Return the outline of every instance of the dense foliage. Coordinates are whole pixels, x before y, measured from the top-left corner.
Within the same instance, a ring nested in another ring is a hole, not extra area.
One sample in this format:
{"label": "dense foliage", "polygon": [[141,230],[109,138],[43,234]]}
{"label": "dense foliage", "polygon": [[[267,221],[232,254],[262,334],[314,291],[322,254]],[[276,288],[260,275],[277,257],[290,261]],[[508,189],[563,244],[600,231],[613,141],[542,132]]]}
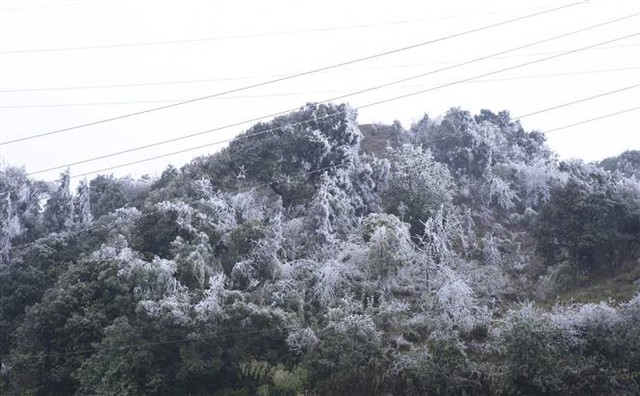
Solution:
{"label": "dense foliage", "polygon": [[[28,178],[23,170],[9,167],[0,169],[0,393],[12,395],[129,395],[152,394],[229,395],[404,395],[513,394],[532,395],[637,394],[640,390],[640,295],[636,292],[616,301],[605,291],[589,302],[555,298],[621,274],[640,274],[640,168],[636,151],[595,164],[558,161],[539,132],[527,132],[505,112],[495,114],[484,109],[478,116],[455,108],[439,119],[426,117],[406,131],[399,125],[360,128],[350,106],[309,104],[298,112],[255,125],[219,153],[195,159],[181,169],[170,167],[156,180],[101,176],[80,183],[72,194],[69,172],[63,173],[58,183],[47,184]],[[360,143],[378,136],[392,136],[386,149],[378,142]]]}

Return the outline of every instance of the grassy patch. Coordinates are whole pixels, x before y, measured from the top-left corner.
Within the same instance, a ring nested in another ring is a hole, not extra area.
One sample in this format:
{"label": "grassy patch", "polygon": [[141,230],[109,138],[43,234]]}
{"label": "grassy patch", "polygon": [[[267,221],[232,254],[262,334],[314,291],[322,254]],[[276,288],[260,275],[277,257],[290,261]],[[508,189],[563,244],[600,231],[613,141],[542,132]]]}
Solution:
{"label": "grassy patch", "polygon": [[633,297],[637,292],[639,287],[640,273],[640,261],[628,266],[624,269],[610,276],[600,276],[589,281],[587,285],[570,289],[561,293],[555,294],[550,294],[545,300],[541,301],[541,305],[552,305],[557,301],[561,302],[592,303],[608,300],[620,302],[627,301]]}

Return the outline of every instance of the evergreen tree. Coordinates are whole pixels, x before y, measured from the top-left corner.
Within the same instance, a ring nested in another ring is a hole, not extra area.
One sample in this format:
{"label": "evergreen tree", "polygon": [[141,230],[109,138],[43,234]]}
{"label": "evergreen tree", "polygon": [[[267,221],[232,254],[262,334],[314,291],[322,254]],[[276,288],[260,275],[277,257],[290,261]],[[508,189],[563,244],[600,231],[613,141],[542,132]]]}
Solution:
{"label": "evergreen tree", "polygon": [[75,224],[80,225],[86,225],[91,223],[93,217],[91,213],[90,192],[89,185],[86,180],[82,180],[78,186],[77,191],[76,197],[74,198],[73,209],[73,219]]}
{"label": "evergreen tree", "polygon": [[50,232],[59,232],[64,230],[73,224],[73,199],[70,190],[70,178],[69,169],[61,174],[57,186],[52,189],[43,214],[45,228]]}

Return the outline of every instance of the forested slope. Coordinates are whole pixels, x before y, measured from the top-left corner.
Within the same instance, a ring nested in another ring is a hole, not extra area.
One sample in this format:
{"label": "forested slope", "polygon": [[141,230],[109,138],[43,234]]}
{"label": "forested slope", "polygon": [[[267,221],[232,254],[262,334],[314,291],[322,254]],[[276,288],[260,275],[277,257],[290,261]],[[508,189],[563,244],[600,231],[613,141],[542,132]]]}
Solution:
{"label": "forested slope", "polygon": [[66,395],[71,394],[311,395],[604,394],[637,394],[640,390],[640,297],[637,292],[640,261],[640,153],[631,151],[597,164],[558,160],[539,132],[527,132],[505,112],[472,114],[456,108],[436,120],[426,116],[407,131],[399,125],[358,127],[356,112],[346,105],[307,105],[295,113],[253,126],[218,154],[197,158],[180,170],[169,166],[158,179],[99,176],[71,191],[68,172],[54,186],[28,178],[23,170],[11,167],[0,170],[0,361],[0,394]]}

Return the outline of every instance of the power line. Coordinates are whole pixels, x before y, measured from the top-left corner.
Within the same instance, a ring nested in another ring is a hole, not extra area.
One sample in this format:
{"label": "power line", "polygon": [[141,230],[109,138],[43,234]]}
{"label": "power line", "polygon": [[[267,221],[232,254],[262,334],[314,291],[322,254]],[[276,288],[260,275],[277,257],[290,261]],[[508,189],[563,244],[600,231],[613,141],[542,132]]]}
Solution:
{"label": "power line", "polygon": [[[387,102],[391,100],[395,100],[409,96],[441,88],[459,83],[467,82],[471,80],[505,71],[535,63],[547,60],[593,47],[593,45],[579,49],[570,51],[562,54],[541,59],[500,70],[463,80],[424,90],[379,102],[362,106],[360,108],[366,107]],[[41,170],[29,173],[29,175],[37,174],[61,168],[80,164],[110,157],[166,143],[184,139],[196,135],[190,135],[179,138],[176,138],[169,141],[158,142],[151,145],[140,147],[85,160]],[[81,175],[73,176],[79,177],[117,168],[131,165],[185,152],[192,151],[202,147],[198,147],[163,155],[136,161],[118,166],[100,170]],[[230,127],[226,126],[198,133],[198,135]],[[634,36],[634,34],[606,42],[614,42],[626,38]],[[232,139],[228,139],[220,142],[216,142],[207,146],[225,143]],[[257,119],[244,121],[239,124],[231,125],[234,126],[251,122]],[[258,119],[269,117],[265,116]],[[328,100],[329,101],[333,100],[336,98]]]}
{"label": "power line", "polygon": [[[386,103],[395,100],[403,99],[446,87],[459,84],[480,78],[492,75],[530,65],[535,64],[585,50],[594,46],[593,44],[592,46],[583,47],[560,54],[543,58],[513,66],[479,75],[462,80],[456,81],[435,87],[417,91],[392,98],[383,100],[358,107],[359,109]],[[613,42],[615,42],[640,35],[640,33],[632,33],[634,34],[627,35],[610,40],[604,42],[596,45]]]}
{"label": "power line", "polygon": [[556,131],[573,127],[587,123],[593,122],[599,120],[612,117],[618,115],[630,112],[640,109],[640,106],[636,106],[638,107],[631,108],[616,112],[589,119],[574,123],[555,128],[543,131],[545,134]]}
{"label": "power line", "polygon": [[209,42],[214,41],[233,40],[268,37],[313,33],[322,33],[334,31],[350,30],[409,24],[429,21],[454,19],[510,13],[511,12],[537,10],[544,8],[542,7],[497,11],[482,13],[456,15],[415,19],[409,19],[386,22],[359,24],[355,25],[333,26],[323,27],[308,29],[271,32],[253,33],[189,39],[149,41],[129,43],[94,45],[61,47],[53,48],[45,48],[6,50],[0,52],[0,54],[16,54],[57,52],[97,50],[151,46],[184,44]]}
{"label": "power line", "polygon": [[466,35],[520,21],[584,4],[583,2],[578,2],[515,18],[449,35],[404,47],[399,48],[323,67],[306,71],[288,76],[246,86],[191,99],[184,101],[121,115],[51,131],[12,140],[8,141],[0,142],[0,146],[47,136],[96,125],[141,115],[174,107],[192,103],[215,97],[273,84],[280,82],[305,76],[345,66],[362,62],[421,47]]}
{"label": "power line", "polygon": [[634,70],[638,70],[640,66],[634,66],[619,68],[614,68],[594,70],[580,71],[576,71],[556,73],[550,73],[533,75],[508,77],[491,79],[485,79],[474,81],[472,83],[483,83],[490,82],[507,81],[527,79],[532,79],[554,77],[562,77],[580,75],[591,74],[606,73],[628,71]]}
{"label": "power line", "polygon": [[[38,104],[16,105],[0,106],[0,109],[42,108],[62,107],[102,106],[140,104],[153,103],[171,103],[179,101],[184,99],[166,99],[162,100],[138,100],[124,101],[102,102],[82,102],[47,104]],[[566,76],[604,73],[621,72],[626,71],[639,70],[639,66],[633,66],[629,67],[614,68],[580,71],[573,71],[557,73],[550,73],[533,75],[488,79],[475,80],[465,83],[481,83],[517,80]],[[261,98],[280,97],[295,96],[326,93],[335,93],[347,91],[345,89],[334,89],[329,90],[298,92],[288,92],[268,94],[246,95],[233,96],[214,98],[214,100],[231,100]],[[401,85],[394,87],[403,89],[433,86],[433,84],[429,85],[421,84],[416,84],[412,85]]]}
{"label": "power line", "polygon": [[[546,60],[578,51],[584,50],[603,45],[601,44],[596,44],[594,45],[571,51],[558,55],[518,65],[514,67],[508,68],[485,74],[486,75],[476,76],[465,80],[461,80],[457,82],[446,84],[443,86],[439,86],[426,90],[420,91],[416,93],[409,94],[409,96],[420,93],[441,88],[455,84],[467,82],[482,76],[489,75],[534,63]],[[130,165],[136,163],[143,162],[179,153],[175,152],[152,158],[148,158],[141,161],[137,161],[133,163],[125,164],[119,166],[97,171],[96,171],[81,175],[75,175],[74,177],[84,176],[95,173]],[[119,153],[113,153],[106,156],[95,158],[72,164],[68,164],[48,169],[49,170],[57,169],[95,160],[117,155]],[[205,146],[210,146],[227,142],[232,139],[222,141],[213,143]],[[614,42],[634,35],[627,36],[606,42],[604,43]],[[570,34],[588,29],[586,28],[574,32],[561,35],[555,37],[561,37]],[[194,150],[200,148],[200,146],[198,147],[180,151],[181,152],[185,152]],[[382,103],[383,102],[378,102],[360,107],[364,107]],[[402,95],[402,96],[390,99],[394,100],[408,96],[406,95]],[[223,129],[231,126],[226,126],[224,127],[216,128],[215,130]],[[128,152],[137,150],[142,148],[137,148],[126,151]],[[241,123],[248,123],[254,120],[247,120]],[[213,131],[211,130],[197,134],[201,134]],[[541,41],[547,41],[554,38],[549,38]],[[535,44],[535,43],[522,46],[525,47]],[[41,173],[47,170],[37,171],[37,173]],[[599,24],[591,27],[601,26],[603,24]],[[152,144],[155,145],[161,144],[166,142]],[[186,136],[178,139],[186,138],[191,136]],[[604,23],[604,24],[614,22],[610,21]],[[30,175],[36,174],[36,172],[29,174]],[[513,51],[513,49],[503,52]],[[268,117],[267,115],[259,119]],[[335,98],[327,100],[330,101],[335,99]],[[466,64],[473,61],[465,62]],[[385,102],[391,100],[386,100]]]}
{"label": "power line", "polygon": [[[397,80],[387,83],[339,96],[324,100],[321,102],[329,102],[372,91],[403,82],[433,74],[483,60],[498,55],[519,50],[524,48],[582,32],[635,16],[636,14],[631,15],[598,24],[541,40],[468,61],[455,65],[431,71],[407,78]],[[61,168],[64,168],[98,160],[112,157],[178,141],[246,124],[252,122],[289,113],[298,109],[295,108],[231,124],[191,134],[144,145],[78,161],[71,163],[39,170],[29,173],[29,175],[38,174]],[[575,52],[594,47],[593,45],[580,49],[562,53],[493,72],[447,84],[433,87],[417,92],[421,93],[442,88],[510,70],[567,55]],[[633,36],[633,35],[605,42],[615,42]],[[415,94],[409,94],[410,97]]]}
{"label": "power line", "polygon": [[[360,109],[375,106],[443,88],[451,86],[478,78],[518,68],[552,59],[577,52],[589,46],[573,50],[561,55],[552,56],[533,61],[469,78],[452,82],[435,87],[406,94],[371,103],[356,107],[353,109]],[[124,167],[184,153],[221,144],[231,142],[233,138],[202,145],[199,145],[191,148],[143,159],[105,168],[99,170],[71,176],[72,178],[85,177],[90,175]],[[71,164],[67,164],[45,170],[37,171],[40,173],[92,161],[98,157],[78,162]],[[248,136],[251,137],[279,130],[280,127],[261,131]],[[638,33],[633,34],[607,41],[607,43],[621,40],[638,35]],[[309,121],[303,121],[286,125],[293,126],[304,124]],[[329,118],[342,113],[336,112],[322,118]],[[107,158],[116,154],[103,156],[99,159]],[[224,127],[213,129],[216,130],[223,129]],[[36,174],[35,172],[27,174],[30,175]]]}
{"label": "power line", "polygon": [[[216,142],[209,144],[157,156],[150,158],[143,159],[120,165],[99,170],[71,176],[73,178],[85,177],[90,175],[136,164],[166,157],[216,145],[232,141],[232,139]],[[640,106],[632,108],[585,120],[575,123],[547,130],[541,132],[547,134],[548,133],[588,123],[622,114],[640,109]],[[536,114],[546,111],[550,111],[562,107],[566,106],[569,104],[564,104],[536,112]],[[250,135],[250,138],[263,132],[270,132],[281,128],[270,129],[262,132]],[[331,118],[342,112],[336,112],[322,118]],[[308,121],[303,121],[301,122],[287,125],[295,125],[310,122]],[[527,115],[513,119],[514,121],[526,117]],[[333,166],[321,169],[324,170],[336,167]],[[585,99],[571,103],[577,103],[585,101]],[[595,97],[603,96],[602,94]]]}
{"label": "power line", "polygon": [[[281,77],[289,75],[285,73],[278,74],[226,77],[196,79],[144,82],[122,83],[67,86],[14,88],[8,89],[0,89],[0,93],[36,92],[49,91],[81,90],[98,89],[127,88],[155,86],[193,84],[256,79]],[[385,66],[376,66],[327,71],[326,73],[350,73],[371,70],[391,69],[415,67],[427,65],[456,63],[461,60],[447,60],[445,61],[426,62],[407,64],[400,64]],[[517,57],[523,57],[556,54],[564,51],[548,51],[542,52],[505,56],[497,56],[492,59],[505,59]],[[607,50],[615,48],[637,47],[639,44],[628,44],[624,45],[610,46],[592,48],[592,50]],[[150,101],[147,103],[154,103]]]}
{"label": "power line", "polygon": [[610,91],[574,101],[565,103],[537,111],[520,116],[514,118],[520,120],[524,118],[557,109],[591,100],[602,97],[625,91],[637,88],[640,84],[637,84]]}

